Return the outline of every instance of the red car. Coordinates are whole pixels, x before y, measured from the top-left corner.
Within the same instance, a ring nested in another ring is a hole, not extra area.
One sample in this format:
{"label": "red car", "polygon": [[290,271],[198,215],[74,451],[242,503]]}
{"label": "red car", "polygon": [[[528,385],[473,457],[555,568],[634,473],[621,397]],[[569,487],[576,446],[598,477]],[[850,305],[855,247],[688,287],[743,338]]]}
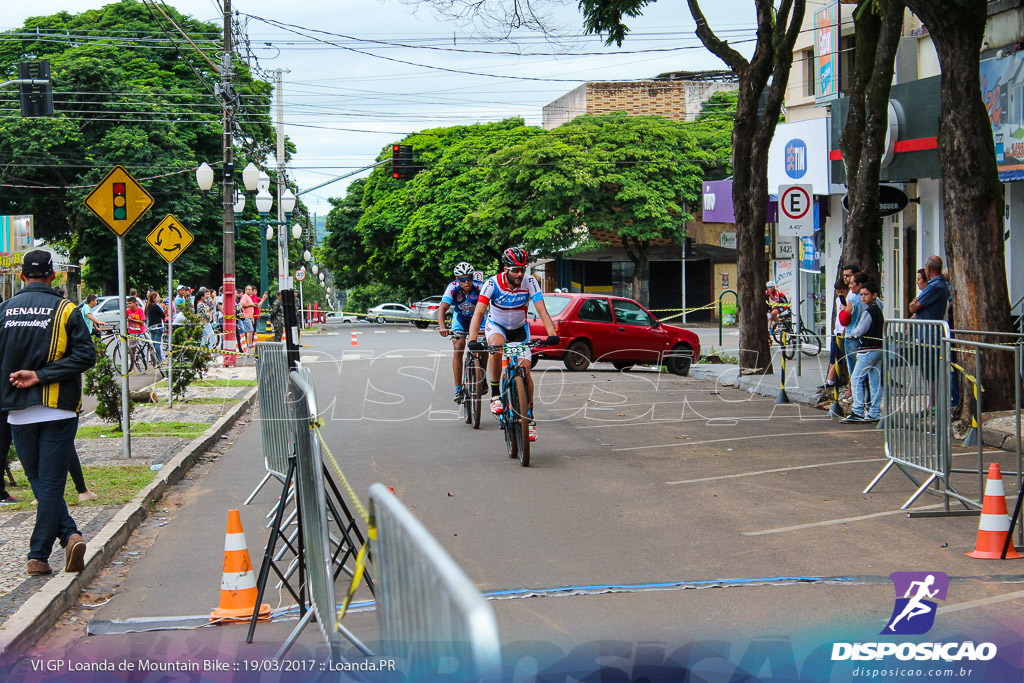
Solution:
{"label": "red car", "polygon": [[[679,327],[662,323],[641,305],[632,299],[600,294],[565,293],[561,294],[544,294],[544,300],[561,341],[555,346],[536,347],[533,351],[534,359],[561,359],[569,371],[585,371],[595,361],[611,362],[617,370],[624,370],[638,364],[664,364],[671,373],[687,376],[692,361],[700,356],[700,343],[696,334]],[[528,315],[531,338],[547,336],[543,324],[531,303]]]}

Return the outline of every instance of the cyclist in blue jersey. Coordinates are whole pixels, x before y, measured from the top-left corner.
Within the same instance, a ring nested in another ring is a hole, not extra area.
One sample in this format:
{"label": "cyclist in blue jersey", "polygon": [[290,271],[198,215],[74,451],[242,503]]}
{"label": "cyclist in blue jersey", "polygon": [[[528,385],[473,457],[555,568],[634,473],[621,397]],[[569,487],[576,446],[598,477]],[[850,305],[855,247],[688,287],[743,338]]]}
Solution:
{"label": "cyclist in blue jersey", "polygon": [[[467,334],[483,283],[474,279],[474,267],[467,262],[460,262],[454,269],[455,280],[447,286],[437,313],[437,319],[440,336],[447,337],[452,333]],[[453,367],[455,388],[454,399],[456,403],[462,403],[462,388],[463,360],[466,338],[453,338]],[[446,318],[448,309],[454,307],[451,329],[447,329]]]}
{"label": "cyclist in blue jersey", "polygon": [[[527,319],[528,302],[533,301],[548,335],[547,344],[553,345],[558,343],[555,327],[547,310],[539,284],[535,276],[526,274],[528,259],[525,249],[514,247],[505,250],[500,257],[504,271],[484,282],[469,329],[469,339],[474,340],[483,325],[488,345],[500,345],[510,342],[528,341],[530,337]],[[491,389],[491,413],[498,416],[502,410],[499,385],[501,370],[500,354],[492,354],[488,363],[488,372]],[[527,347],[523,367],[526,379],[529,417],[531,421],[529,432],[530,440],[535,441],[537,437],[536,425],[533,421],[533,382],[530,370],[531,352]]]}

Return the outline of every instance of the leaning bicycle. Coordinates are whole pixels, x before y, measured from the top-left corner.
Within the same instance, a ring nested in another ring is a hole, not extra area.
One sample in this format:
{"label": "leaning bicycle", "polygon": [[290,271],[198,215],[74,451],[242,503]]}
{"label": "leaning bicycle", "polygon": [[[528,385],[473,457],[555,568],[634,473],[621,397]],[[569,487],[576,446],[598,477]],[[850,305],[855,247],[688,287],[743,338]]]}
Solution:
{"label": "leaning bicycle", "polygon": [[798,347],[803,354],[811,357],[816,356],[821,352],[823,344],[821,337],[812,330],[806,327],[801,319],[799,326],[799,332],[794,331],[792,310],[788,307],[779,311],[779,321],[772,324],[770,331],[772,339],[781,346],[783,356],[787,359],[794,359]]}
{"label": "leaning bicycle", "polygon": [[522,467],[528,467],[530,463],[530,450],[529,427],[532,419],[529,414],[529,399],[526,382],[525,370],[521,365],[529,348],[547,344],[547,339],[538,339],[525,342],[508,342],[502,345],[488,345],[478,342],[471,342],[466,346],[474,351],[484,351],[502,354],[501,396],[502,410],[498,417],[500,426],[504,433],[507,451],[510,458],[518,458]]}
{"label": "leaning bicycle", "polygon": [[[482,351],[472,351],[467,348],[463,366],[463,374],[461,396],[461,402],[466,424],[472,424],[474,429],[479,429],[482,402],[487,386],[485,371],[486,365],[486,353]],[[466,333],[451,333],[452,338],[460,339],[466,337]]]}

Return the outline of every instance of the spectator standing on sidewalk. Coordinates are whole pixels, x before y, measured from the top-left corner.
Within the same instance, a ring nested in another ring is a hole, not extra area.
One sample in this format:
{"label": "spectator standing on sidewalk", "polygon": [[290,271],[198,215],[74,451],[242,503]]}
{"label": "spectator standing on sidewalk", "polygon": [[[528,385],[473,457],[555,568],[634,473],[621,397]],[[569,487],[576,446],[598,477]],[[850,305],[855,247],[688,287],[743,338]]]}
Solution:
{"label": "spectator standing on sidewalk", "polygon": [[[860,292],[864,310],[856,327],[848,331],[848,338],[859,338],[858,355],[854,372],[851,378],[854,400],[851,414],[839,421],[846,423],[876,422],[880,419],[881,397],[882,336],[884,323],[884,316],[877,302],[879,288],[874,282],[870,281],[862,284]],[[866,397],[865,382],[869,385],[870,399]]]}
{"label": "spectator standing on sidewalk", "polygon": [[162,345],[164,327],[164,311],[159,302],[159,293],[155,290],[149,290],[147,295],[146,314],[146,322],[149,334],[154,344],[158,359],[162,362],[164,357]]}
{"label": "spectator standing on sidewalk", "polygon": [[206,347],[213,348],[216,344],[216,335],[213,328],[214,312],[215,303],[212,297],[212,290],[207,290],[204,288],[200,288],[201,298],[197,296],[197,301],[196,312],[203,327],[203,334],[201,345]]}
{"label": "spectator standing on sidewalk", "polygon": [[870,279],[866,273],[856,272],[850,277],[850,288],[845,309],[850,316],[850,320],[847,326],[847,333],[844,343],[844,347],[848,370],[851,380],[851,385],[846,397],[852,397],[852,379],[858,359],[857,354],[859,347],[860,340],[852,336],[850,332],[857,327],[865,308],[860,295],[860,288]]}
{"label": "spectator standing on sidewalk", "polygon": [[82,386],[82,373],[96,363],[96,351],[83,317],[73,303],[59,297],[51,285],[55,276],[50,253],[35,249],[24,256],[21,278],[26,285],[0,308],[0,410],[7,411],[14,444],[37,501],[36,521],[30,542],[27,570],[31,576],[52,573],[48,560],[55,540],[65,549],[65,572],[77,572],[83,570],[86,546],[81,534],[69,513],[63,497],[78,426]]}
{"label": "spectator standing on sidewalk", "polygon": [[943,260],[937,255],[932,255],[926,260],[924,268],[927,279],[927,283],[918,296],[910,302],[909,309],[916,319],[923,320],[946,320],[947,310],[950,294],[948,284],[942,275]]}

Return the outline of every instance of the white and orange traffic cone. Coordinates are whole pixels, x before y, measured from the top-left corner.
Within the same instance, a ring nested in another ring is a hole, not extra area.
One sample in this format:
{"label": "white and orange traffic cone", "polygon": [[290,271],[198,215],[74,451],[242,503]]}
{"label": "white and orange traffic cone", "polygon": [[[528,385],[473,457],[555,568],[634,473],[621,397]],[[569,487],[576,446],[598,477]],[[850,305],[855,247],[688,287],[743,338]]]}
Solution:
{"label": "white and orange traffic cone", "polygon": [[351,340],[350,345],[352,347],[358,347],[358,343],[357,334],[355,329],[353,329],[352,332]]}
{"label": "white and orange traffic cone", "polygon": [[[997,463],[991,463],[984,493],[983,505],[980,519],[975,551],[964,555],[978,559],[1001,559],[1003,547],[1010,532],[1009,519],[1000,468]],[[1016,559],[1024,557],[1016,552],[1011,541],[1005,559]]]}
{"label": "white and orange traffic cone", "polygon": [[[224,560],[219,607],[211,613],[211,621],[249,621],[253,616],[258,595],[255,573],[251,563],[238,510],[234,509],[228,511],[225,545]],[[259,606],[259,620],[269,620],[271,616],[271,606],[265,603]]]}

